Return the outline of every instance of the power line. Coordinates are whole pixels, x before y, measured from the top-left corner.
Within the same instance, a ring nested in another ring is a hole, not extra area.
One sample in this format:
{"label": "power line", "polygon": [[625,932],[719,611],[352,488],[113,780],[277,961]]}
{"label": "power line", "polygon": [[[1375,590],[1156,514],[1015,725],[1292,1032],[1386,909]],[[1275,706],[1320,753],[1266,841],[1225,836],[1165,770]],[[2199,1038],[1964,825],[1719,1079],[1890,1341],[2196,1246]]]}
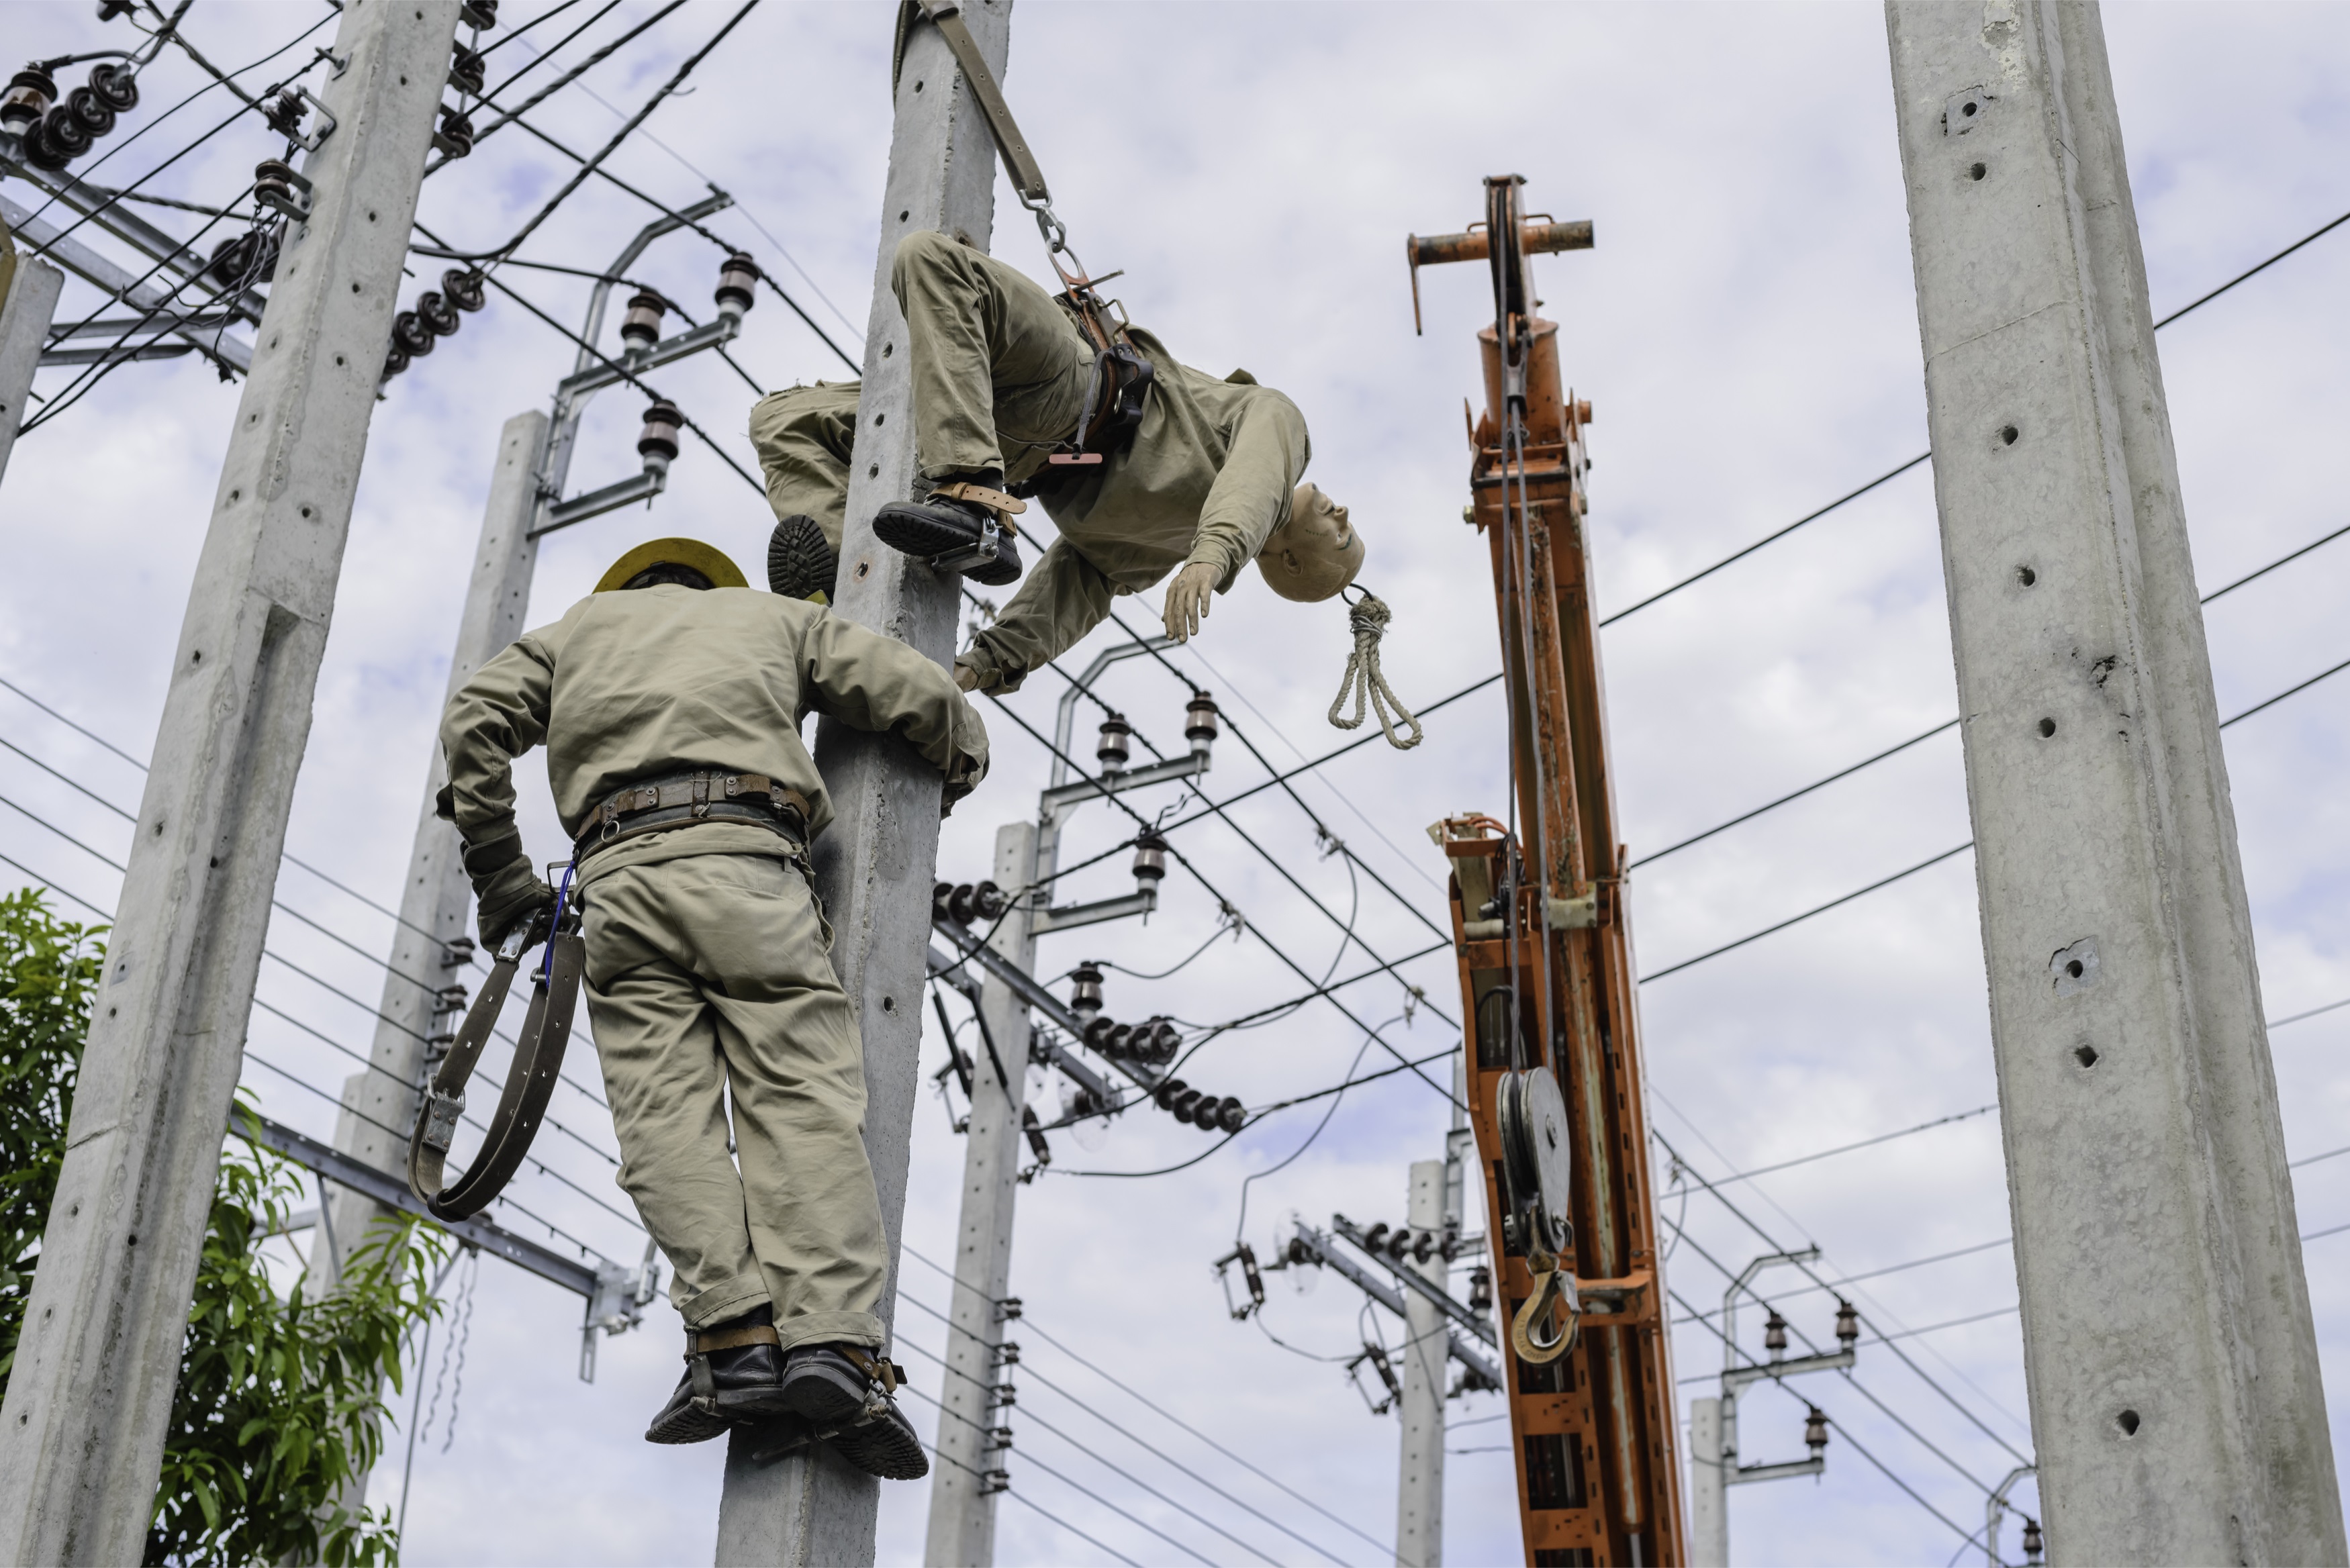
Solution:
{"label": "power line", "polygon": [[[1103,1507],[1108,1509],[1144,1531],[1196,1557],[1197,1553],[1138,1519],[1040,1460],[1028,1459],[1028,1462]],[[1129,1564],[1131,1568],[1142,1568],[1131,1559],[1046,1512],[1045,1517],[1123,1563]],[[941,1414],[950,1414],[940,1401],[921,1389],[909,1386],[907,1391],[940,1410]],[[1006,1494],[1020,1500],[1041,1513],[1045,1511],[1025,1498],[1015,1489],[1005,1488]],[[975,1479],[983,1481],[985,1478],[960,1462],[949,1459]],[[941,1459],[948,1459],[944,1452],[932,1445],[925,1444],[927,1449]],[[974,1425],[966,1418],[959,1417],[965,1420],[965,1425]]]}
{"label": "power line", "polygon": [[[1869,757],[1666,847],[1629,862],[1633,869],[1688,847],[1887,759],[1910,747],[1956,727],[1960,721],[1954,718]],[[2206,605],[2350,533],[2350,525],[2344,525],[2201,597],[2199,603]],[[2236,718],[2248,717],[2251,710]]]}
{"label": "power line", "polygon": [[[1232,1450],[1081,1355],[1044,1329],[1033,1317],[1023,1314],[1024,1332],[1033,1333],[1073,1361],[1215,1451],[1384,1553],[1393,1551],[1391,1542],[1379,1541]],[[950,1269],[932,1261],[910,1245],[901,1244],[901,1251],[952,1282],[977,1290]],[[996,1305],[984,1290],[978,1290],[980,1296]]]}
{"label": "power line", "polygon": [[[1048,752],[1064,762],[1079,777],[1100,783],[1031,724],[1015,710],[990,693],[999,711],[1013,718],[1014,722]],[[1326,994],[1325,999],[1352,1023],[1367,1033],[1400,1063],[1409,1064],[1403,1054],[1367,1025],[1336,996]],[[1249,929],[1262,945],[1302,980],[1320,984],[1253,923]],[[1170,845],[1168,852],[1198,883],[1222,904],[1231,902],[1180,849]],[[1118,794],[1106,790],[1104,797],[1131,817],[1138,826],[1147,827],[1150,824]],[[1414,1074],[1450,1103],[1460,1104],[1456,1096],[1415,1067]]]}
{"label": "power line", "polygon": [[[1642,985],[1720,956],[1900,881],[1975,846],[1972,839],[1873,883],[1714,949],[1638,978]],[[2217,728],[2223,731],[2350,668],[2350,659],[2345,659],[2219,722]]]}
{"label": "power line", "polygon": [[[1981,1431],[2021,1462],[2029,1463],[2031,1459],[1987,1425],[1972,1410],[1926,1373],[1898,1346],[1888,1345],[1908,1368]],[[1675,1149],[1667,1138],[1652,1132],[1679,1165],[1739,1220],[1766,1242],[1774,1252],[1784,1253],[1789,1250],[1755,1222],[1725,1194]],[[1734,1280],[1736,1276],[1683,1231],[1679,1239],[1728,1278]],[[1842,1375],[1850,1385],[1895,1419],[1900,1421],[1846,1370]],[[1793,1265],[1816,1284],[1826,1284],[1809,1262],[1796,1262]],[[1794,1331],[1810,1348],[1816,1348],[1799,1325]]]}
{"label": "power line", "polygon": [[[1708,566],[1602,619],[1597,623],[1603,628],[1650,606],[1831,513],[1928,461],[1931,451],[1922,452],[1822,507],[1736,551]],[[2245,272],[2154,323],[2158,331],[2257,275],[2350,220],[2350,212],[2324,224]]]}
{"label": "power line", "polygon": [[1999,1105],[1995,1103],[1946,1116],[1915,1126],[1725,1177],[1720,1179],[1725,1185],[1782,1171],[1828,1158],[1868,1147],[1999,1111]]}
{"label": "power line", "polygon": [[[1837,1423],[1846,1442],[1918,1504],[1970,1543],[1980,1543],[1981,1531],[1970,1532],[1949,1517],[1859,1442],[1843,1422]],[[1720,1328],[1708,1322],[1704,1324],[1733,1353],[1745,1361],[1745,1368],[1764,1370],[1770,1381],[1809,1407],[1812,1402],[1786,1387],[1783,1378],[1769,1372],[1767,1366],[1752,1362]],[[1687,1313],[1692,1310],[1677,1291],[1668,1291],[1671,1300]]]}
{"label": "power line", "polygon": [[[1266,1563],[1274,1561],[1261,1550],[1113,1463],[1039,1416],[1028,1411],[1023,1418],[1032,1421],[1131,1484],[1139,1487],[1159,1501],[1170,1506]],[[1080,1409],[1190,1478],[1245,1510],[1247,1505],[1198,1476],[1056,1386],[1049,1378],[1023,1365],[1023,1373],[1028,1379],[1052,1389]],[[987,1393],[993,1393],[997,1386],[951,1366],[946,1359],[910,1341],[904,1341],[907,1345],[949,1372]],[[965,1337],[987,1348],[985,1341],[953,1324],[948,1316],[900,1288],[899,1300],[914,1306]],[[1302,1537],[1295,1537],[1310,1547],[1315,1544]],[[977,1424],[963,1417],[967,1424],[983,1430]],[[1288,1533],[1277,1521],[1265,1520]],[[1332,1556],[1332,1562],[1343,1561]]]}

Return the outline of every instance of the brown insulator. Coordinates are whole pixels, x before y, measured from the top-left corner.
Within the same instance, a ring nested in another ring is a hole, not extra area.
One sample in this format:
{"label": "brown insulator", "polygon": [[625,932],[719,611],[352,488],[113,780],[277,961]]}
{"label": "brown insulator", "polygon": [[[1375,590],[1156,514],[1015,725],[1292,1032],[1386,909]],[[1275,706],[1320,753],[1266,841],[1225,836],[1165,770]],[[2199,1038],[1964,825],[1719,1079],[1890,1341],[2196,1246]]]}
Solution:
{"label": "brown insulator", "polygon": [[422,322],[437,336],[445,337],[454,334],[462,323],[456,307],[437,291],[427,291],[418,297],[416,310]]}
{"label": "brown insulator", "polygon": [[478,269],[451,269],[444,272],[442,278],[442,293],[449,302],[462,311],[469,313],[479,311],[485,304],[485,275]]}
{"label": "brown insulator", "polygon": [[630,297],[619,331],[624,343],[637,348],[650,348],[659,339],[662,319],[669,306],[661,296],[648,290],[639,292]]}

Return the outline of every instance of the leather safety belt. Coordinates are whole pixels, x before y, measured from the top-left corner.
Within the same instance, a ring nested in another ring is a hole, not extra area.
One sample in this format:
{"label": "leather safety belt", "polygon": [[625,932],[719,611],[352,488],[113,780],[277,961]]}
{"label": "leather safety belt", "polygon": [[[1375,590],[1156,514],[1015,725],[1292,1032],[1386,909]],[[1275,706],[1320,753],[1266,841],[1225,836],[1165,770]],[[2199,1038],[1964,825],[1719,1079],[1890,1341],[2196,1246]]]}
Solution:
{"label": "leather safety belt", "polygon": [[[411,1190],[436,1217],[452,1221],[471,1217],[495,1199],[525,1158],[556,1085],[573,1023],[586,960],[578,910],[567,899],[571,878],[567,873],[556,909],[521,926],[500,944],[490,978],[473,1004],[452,1044],[428,1086],[409,1146],[408,1179]],[[544,940],[548,946],[547,959],[538,965],[522,1034],[499,1101],[476,1158],[453,1181],[445,1185],[445,1162],[466,1103],[464,1092],[520,968],[523,955]]]}
{"label": "leather safety belt", "polygon": [[1133,347],[1122,326],[1114,324],[1084,266],[1068,245],[1066,229],[1052,210],[1050,193],[1040,166],[962,15],[962,0],[901,0],[892,70],[894,89],[911,26],[918,17],[929,20],[941,32],[980,106],[1022,204],[1035,215],[1051,263],[1065,286],[1064,299],[1097,353],[1075,439],[1047,460],[1055,466],[1099,464],[1104,450],[1120,448],[1140,423],[1156,368]]}

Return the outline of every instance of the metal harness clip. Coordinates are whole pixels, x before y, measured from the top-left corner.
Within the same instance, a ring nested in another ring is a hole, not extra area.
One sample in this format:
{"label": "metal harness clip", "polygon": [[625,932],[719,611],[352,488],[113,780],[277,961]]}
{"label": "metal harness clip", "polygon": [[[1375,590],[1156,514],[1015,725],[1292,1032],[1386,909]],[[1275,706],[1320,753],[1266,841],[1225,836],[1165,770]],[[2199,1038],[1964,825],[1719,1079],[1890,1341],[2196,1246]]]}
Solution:
{"label": "metal harness clip", "polygon": [[467,1104],[463,1094],[449,1095],[432,1088],[426,1095],[425,1122],[421,1139],[425,1146],[445,1155],[451,1149],[455,1129]]}

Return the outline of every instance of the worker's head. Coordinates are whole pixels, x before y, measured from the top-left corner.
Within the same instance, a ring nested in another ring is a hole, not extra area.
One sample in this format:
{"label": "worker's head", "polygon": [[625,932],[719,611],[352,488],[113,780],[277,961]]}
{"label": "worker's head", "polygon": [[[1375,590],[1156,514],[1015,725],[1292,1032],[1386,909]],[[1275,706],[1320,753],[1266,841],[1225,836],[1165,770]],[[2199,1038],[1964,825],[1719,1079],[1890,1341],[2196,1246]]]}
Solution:
{"label": "worker's head", "polygon": [[741,570],[723,551],[697,540],[672,537],[651,541],[636,547],[617,560],[595,587],[597,593],[644,588],[669,583],[699,590],[715,587],[742,587],[749,586]]}
{"label": "worker's head", "polygon": [[1299,484],[1294,493],[1288,519],[1273,532],[1256,558],[1262,575],[1275,593],[1296,602],[1318,602],[1334,597],[1356,579],[1365,558],[1365,545],[1358,533],[1351,527],[1347,509],[1309,482]]}

